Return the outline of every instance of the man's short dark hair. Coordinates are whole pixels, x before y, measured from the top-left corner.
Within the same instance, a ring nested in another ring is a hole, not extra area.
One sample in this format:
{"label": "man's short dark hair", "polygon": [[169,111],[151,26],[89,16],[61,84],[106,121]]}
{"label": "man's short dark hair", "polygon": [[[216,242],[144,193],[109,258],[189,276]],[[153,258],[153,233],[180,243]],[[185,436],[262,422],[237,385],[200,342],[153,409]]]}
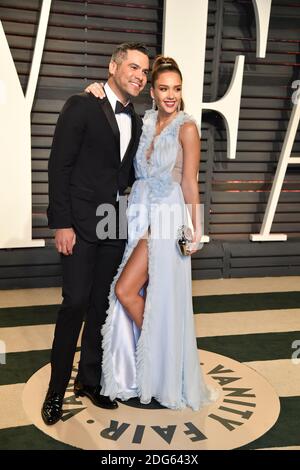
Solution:
{"label": "man's short dark hair", "polygon": [[146,44],[135,42],[131,42],[127,43],[123,43],[118,46],[117,47],[114,51],[112,55],[111,60],[119,64],[127,57],[127,51],[130,50],[136,50],[144,54],[149,58],[150,58],[150,54],[149,49],[144,45]]}

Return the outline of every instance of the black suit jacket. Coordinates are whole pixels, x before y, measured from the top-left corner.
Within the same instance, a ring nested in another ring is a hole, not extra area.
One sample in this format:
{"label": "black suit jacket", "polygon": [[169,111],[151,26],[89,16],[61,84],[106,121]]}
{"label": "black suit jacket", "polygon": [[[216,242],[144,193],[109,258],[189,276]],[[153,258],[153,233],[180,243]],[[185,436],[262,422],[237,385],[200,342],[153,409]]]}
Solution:
{"label": "black suit jacket", "polygon": [[48,222],[50,228],[64,228],[73,227],[82,238],[92,242],[97,240],[96,231],[96,226],[99,220],[96,216],[96,209],[100,203],[110,203],[115,205],[117,190],[121,196],[127,187],[132,185],[134,180],[133,158],[137,150],[142,126],[142,119],[136,113],[132,118],[132,138],[121,162],[120,155],[120,134],[115,115],[107,98],[101,100],[88,93],[71,96],[65,104],[59,116],[55,131],[48,169],[49,183],[49,193]]}

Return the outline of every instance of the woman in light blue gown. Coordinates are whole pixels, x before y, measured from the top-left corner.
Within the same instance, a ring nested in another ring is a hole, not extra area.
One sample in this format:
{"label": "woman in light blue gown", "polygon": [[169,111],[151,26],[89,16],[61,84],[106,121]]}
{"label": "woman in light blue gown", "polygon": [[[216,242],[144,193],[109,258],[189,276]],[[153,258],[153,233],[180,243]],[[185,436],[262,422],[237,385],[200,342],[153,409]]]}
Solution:
{"label": "woman in light blue gown", "polygon": [[151,95],[157,108],[146,112],[139,146],[134,163],[136,180],[132,188],[128,203],[127,215],[128,221],[128,241],[122,262],[111,286],[106,322],[102,329],[103,341],[103,367],[101,394],[123,400],[138,396],[141,403],[148,404],[153,397],[163,406],[173,409],[181,409],[188,406],[196,411],[213,399],[204,381],[200,367],[194,328],[191,275],[191,257],[180,254],[176,242],[179,227],[188,223],[186,204],[190,209],[190,217],[194,230],[194,247],[200,242],[201,232],[198,214],[199,196],[197,177],[199,169],[200,151],[200,138],[196,122],[182,110],[183,106],[181,94],[182,76],[177,64],[173,59],[158,56],[153,65]]}

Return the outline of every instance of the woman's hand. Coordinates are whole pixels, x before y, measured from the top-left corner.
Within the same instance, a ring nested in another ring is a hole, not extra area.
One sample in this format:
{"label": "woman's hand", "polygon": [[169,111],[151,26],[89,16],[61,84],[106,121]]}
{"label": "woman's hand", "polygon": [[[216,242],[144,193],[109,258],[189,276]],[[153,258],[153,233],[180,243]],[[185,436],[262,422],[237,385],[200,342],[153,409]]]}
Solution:
{"label": "woman's hand", "polygon": [[189,255],[191,255],[198,251],[202,246],[202,243],[200,246],[202,235],[200,231],[194,231],[194,233],[192,241],[189,246],[190,246]]}
{"label": "woman's hand", "polygon": [[84,91],[88,93],[91,93],[97,98],[103,99],[106,95],[105,96],[104,85],[101,81],[101,83],[93,82],[95,83],[90,84]]}

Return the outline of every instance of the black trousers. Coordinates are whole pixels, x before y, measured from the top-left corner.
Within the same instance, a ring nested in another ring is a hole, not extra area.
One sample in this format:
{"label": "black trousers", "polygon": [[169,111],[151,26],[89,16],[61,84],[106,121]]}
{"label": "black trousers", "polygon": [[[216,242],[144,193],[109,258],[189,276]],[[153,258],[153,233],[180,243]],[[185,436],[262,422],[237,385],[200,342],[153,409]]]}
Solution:
{"label": "black trousers", "polygon": [[58,313],[51,356],[51,377],[49,387],[59,393],[64,393],[70,380],[76,347],[84,316],[85,320],[81,346],[81,356],[79,366],[78,378],[84,385],[95,386],[100,385],[102,359],[101,334],[101,328],[105,321],[108,307],[108,299],[111,283],[121,262],[125,246],[126,240],[114,239],[100,240],[94,244],[77,237],[76,243],[73,250],[73,254],[68,256],[61,255],[62,261],[63,285],[63,302]]}

